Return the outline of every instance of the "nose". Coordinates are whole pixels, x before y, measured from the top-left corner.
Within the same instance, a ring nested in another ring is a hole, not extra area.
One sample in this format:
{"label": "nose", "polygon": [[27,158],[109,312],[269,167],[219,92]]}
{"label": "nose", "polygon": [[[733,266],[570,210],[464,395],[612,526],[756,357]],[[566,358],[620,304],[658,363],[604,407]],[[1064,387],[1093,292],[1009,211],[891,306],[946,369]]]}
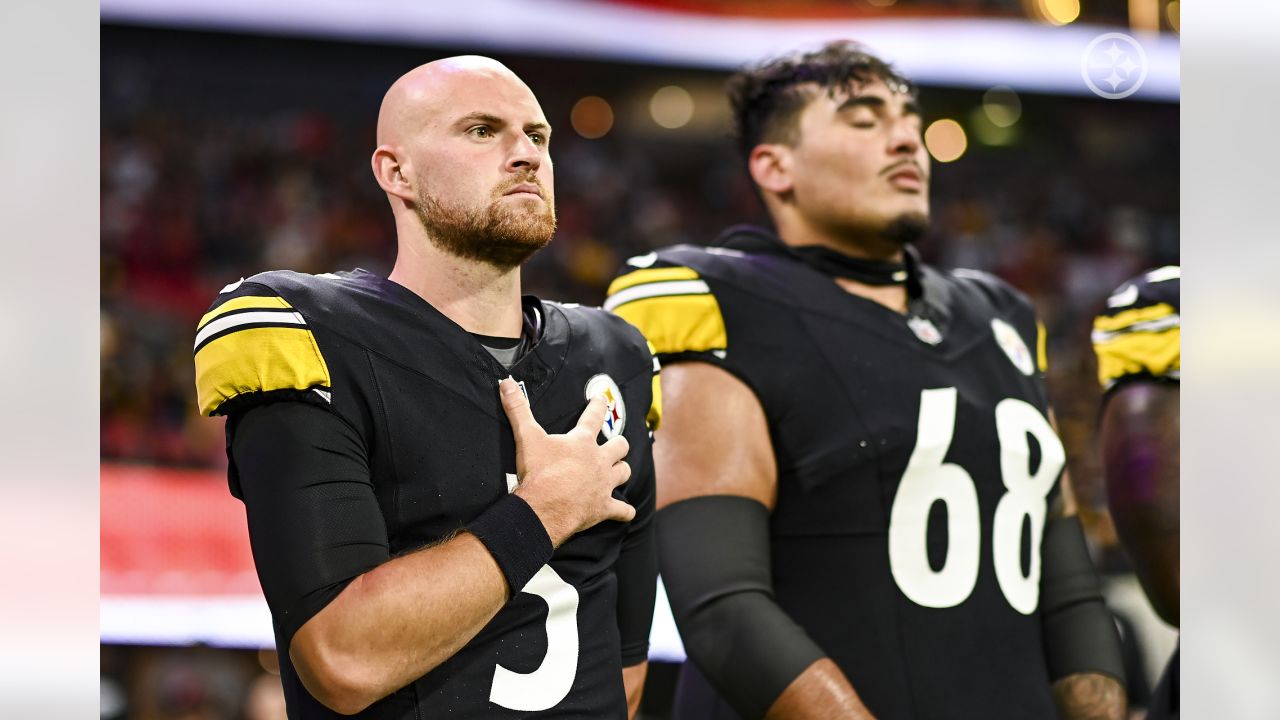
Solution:
{"label": "nose", "polygon": [[542,154],[540,147],[525,133],[519,133],[512,146],[507,164],[507,169],[512,172],[524,172],[535,173],[540,169]]}
{"label": "nose", "polygon": [[893,155],[915,155],[919,150],[922,142],[919,129],[919,123],[908,117],[903,117],[893,123],[890,135],[889,152]]}

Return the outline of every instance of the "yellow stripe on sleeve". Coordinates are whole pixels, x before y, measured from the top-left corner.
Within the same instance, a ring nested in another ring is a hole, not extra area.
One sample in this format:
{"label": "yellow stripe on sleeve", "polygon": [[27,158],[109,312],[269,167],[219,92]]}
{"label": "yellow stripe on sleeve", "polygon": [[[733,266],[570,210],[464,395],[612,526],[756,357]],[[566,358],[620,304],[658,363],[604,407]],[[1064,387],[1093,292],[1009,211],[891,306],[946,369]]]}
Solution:
{"label": "yellow stripe on sleeve", "polygon": [[1048,364],[1047,359],[1047,332],[1043,323],[1037,320],[1036,326],[1037,330],[1036,356],[1038,369],[1040,373],[1046,373]]}
{"label": "yellow stripe on sleeve", "polygon": [[698,273],[691,268],[683,267],[641,269],[618,277],[611,283],[607,291],[607,295],[611,295],[628,288],[646,283],[698,279]]}
{"label": "yellow stripe on sleeve", "polygon": [[1180,328],[1174,327],[1158,333],[1136,333],[1119,335],[1095,345],[1098,362],[1099,381],[1105,389],[1125,376],[1142,374],[1157,377],[1164,377],[1180,370]]}
{"label": "yellow stripe on sleeve", "polygon": [[658,296],[633,301],[617,307],[614,312],[641,330],[658,354],[722,350],[727,347],[727,335],[719,305],[714,295],[713,294]]}
{"label": "yellow stripe on sleeve", "polygon": [[199,322],[197,328],[202,327],[210,321],[222,315],[235,310],[250,309],[268,309],[291,308],[290,304],[282,298],[277,296],[241,296],[230,299],[214,308],[204,315]]}
{"label": "yellow stripe on sleeve", "polygon": [[1150,306],[1126,310],[1113,316],[1097,316],[1094,321],[1094,330],[1106,332],[1112,332],[1125,329],[1135,324],[1165,318],[1176,313],[1175,309],[1167,303],[1160,303]]}
{"label": "yellow stripe on sleeve", "polygon": [[239,395],[285,389],[306,390],[313,387],[331,388],[330,373],[312,332],[304,326],[292,327],[250,327],[218,337],[204,345],[195,355],[197,396],[200,412],[210,416],[225,402]]}
{"label": "yellow stripe on sleeve", "polygon": [[654,370],[652,378],[652,385],[651,404],[646,417],[646,422],[650,431],[657,430],[661,423],[662,411],[662,401],[660,377],[660,367],[656,356],[658,351],[650,341],[648,344],[650,352],[654,355]]}

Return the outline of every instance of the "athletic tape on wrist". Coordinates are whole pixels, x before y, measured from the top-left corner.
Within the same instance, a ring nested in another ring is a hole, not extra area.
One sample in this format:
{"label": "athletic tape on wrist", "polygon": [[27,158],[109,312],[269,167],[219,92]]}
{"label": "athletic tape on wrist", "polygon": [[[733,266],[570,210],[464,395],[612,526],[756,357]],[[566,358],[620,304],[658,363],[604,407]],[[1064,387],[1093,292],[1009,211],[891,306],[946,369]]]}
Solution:
{"label": "athletic tape on wrist", "polygon": [[545,563],[550,561],[554,550],[551,539],[541,521],[528,503],[517,495],[509,494],[487,509],[470,523],[467,529],[482,542],[494,558],[506,579],[512,596],[520,591]]}

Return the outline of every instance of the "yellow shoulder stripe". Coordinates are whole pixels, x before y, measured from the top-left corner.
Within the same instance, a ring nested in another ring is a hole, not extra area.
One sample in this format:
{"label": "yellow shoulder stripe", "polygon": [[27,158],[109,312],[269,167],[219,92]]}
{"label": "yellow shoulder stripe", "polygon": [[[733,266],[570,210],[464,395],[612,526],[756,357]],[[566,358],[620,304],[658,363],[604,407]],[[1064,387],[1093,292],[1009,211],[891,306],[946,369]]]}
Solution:
{"label": "yellow shoulder stripe", "polygon": [[269,309],[292,308],[290,304],[282,298],[277,296],[242,296],[230,299],[214,308],[204,315],[199,322],[198,327],[202,327],[212,320],[224,314],[232,311],[253,308]]}
{"label": "yellow shoulder stripe", "polygon": [[723,350],[727,347],[727,335],[719,305],[714,295],[707,293],[698,295],[662,295],[636,300],[617,307],[614,312],[641,330],[658,354]]}
{"label": "yellow shoulder stripe", "polygon": [[653,366],[651,404],[646,417],[647,425],[650,431],[657,430],[661,423],[662,409],[662,402],[660,376],[660,365],[656,356],[658,352],[651,342],[647,342],[650,352],[654,355]]}
{"label": "yellow shoulder stripe", "polygon": [[1160,303],[1150,306],[1126,310],[1113,316],[1099,316],[1094,319],[1094,330],[1109,332],[1123,329],[1135,324],[1155,320],[1173,315],[1176,312],[1172,306],[1166,303]]}
{"label": "yellow shoulder stripe", "polygon": [[695,270],[685,267],[671,267],[665,268],[641,269],[616,278],[610,285],[607,291],[607,295],[612,295],[622,290],[645,283],[681,280],[693,280],[699,277]]}
{"label": "yellow shoulder stripe", "polygon": [[1099,381],[1105,388],[1127,375],[1146,374],[1156,377],[1176,375],[1180,370],[1180,328],[1172,327],[1162,332],[1152,333],[1134,333],[1115,336],[1105,342],[1095,344],[1098,361]]}
{"label": "yellow shoulder stripe", "polygon": [[1043,323],[1037,320],[1037,345],[1036,350],[1037,366],[1040,373],[1047,373],[1047,332]]}
{"label": "yellow shoulder stripe", "polygon": [[211,415],[225,402],[240,395],[286,389],[306,390],[313,387],[331,388],[331,375],[312,332],[304,325],[293,327],[247,327],[216,338],[204,345],[195,355],[196,381],[199,408],[202,414]]}

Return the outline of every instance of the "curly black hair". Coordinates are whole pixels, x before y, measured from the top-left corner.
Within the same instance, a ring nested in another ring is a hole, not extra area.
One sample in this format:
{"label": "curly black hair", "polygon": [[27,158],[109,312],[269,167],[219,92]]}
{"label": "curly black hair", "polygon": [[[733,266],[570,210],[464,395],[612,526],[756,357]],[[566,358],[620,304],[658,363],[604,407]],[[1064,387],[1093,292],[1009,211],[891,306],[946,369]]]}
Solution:
{"label": "curly black hair", "polygon": [[917,88],[889,64],[872,54],[861,43],[845,40],[828,42],[819,50],[777,57],[735,73],[728,81],[727,90],[735,120],[735,140],[745,160],[755,146],[763,142],[795,142],[799,112],[813,96],[803,86],[813,84],[833,95],[836,91],[855,92],[858,86],[879,80],[884,82],[894,91],[916,96]]}

